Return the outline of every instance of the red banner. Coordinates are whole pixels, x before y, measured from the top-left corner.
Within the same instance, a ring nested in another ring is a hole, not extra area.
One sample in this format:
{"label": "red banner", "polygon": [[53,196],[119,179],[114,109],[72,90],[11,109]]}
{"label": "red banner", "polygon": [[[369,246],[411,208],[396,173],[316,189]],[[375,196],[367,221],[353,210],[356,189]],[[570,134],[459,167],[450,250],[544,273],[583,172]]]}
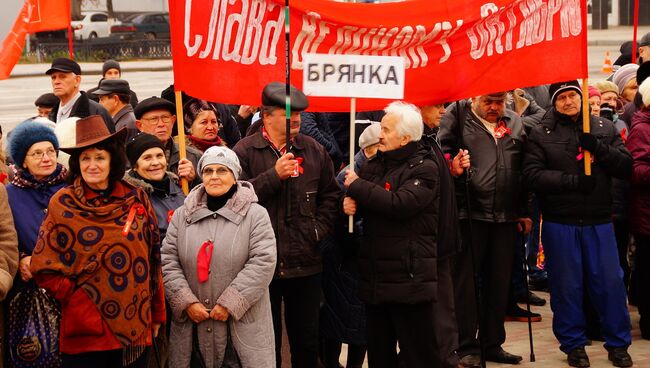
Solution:
{"label": "red banner", "polygon": [[[290,37],[291,83],[302,88],[302,55],[309,53],[348,54],[403,56],[406,67],[405,100],[420,105],[451,101],[492,92],[587,77],[587,36],[585,2],[581,0],[440,0],[414,0],[397,3],[365,4],[315,0],[303,0],[290,2]],[[277,0],[169,0],[172,35],[172,51],[176,89],[206,100],[226,103],[259,105],[261,91],[266,82],[285,81],[285,5]],[[345,111],[349,109],[348,98],[310,97],[310,111]],[[380,99],[357,99],[358,110],[382,109],[389,101]]]}
{"label": "red banner", "polygon": [[25,0],[23,7],[17,17],[12,29],[3,41],[0,50],[0,79],[4,79],[8,78],[14,66],[19,60],[23,50],[26,34],[42,31],[66,28],[70,23],[70,0]]}

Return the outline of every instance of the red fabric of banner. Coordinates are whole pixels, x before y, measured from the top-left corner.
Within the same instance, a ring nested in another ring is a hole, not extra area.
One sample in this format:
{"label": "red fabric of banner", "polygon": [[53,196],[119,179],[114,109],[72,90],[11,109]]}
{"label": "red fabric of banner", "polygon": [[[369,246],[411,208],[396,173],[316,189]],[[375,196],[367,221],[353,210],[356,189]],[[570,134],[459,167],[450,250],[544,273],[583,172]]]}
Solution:
{"label": "red fabric of banner", "polygon": [[[486,4],[484,0],[444,1],[415,0],[398,3],[367,4],[312,0],[302,0],[290,4],[291,66],[291,83],[302,88],[302,54],[309,52],[323,53],[403,56],[406,64],[405,100],[420,105],[452,101],[486,93],[587,77],[587,40],[585,6],[582,0],[496,0]],[[284,32],[284,4],[274,0],[239,0],[232,4],[227,0],[186,0],[169,2],[171,25],[175,87],[193,96],[216,102],[259,105],[262,86],[272,81],[285,81]],[[345,111],[349,109],[349,100],[345,98],[310,97],[310,111]],[[380,99],[357,99],[358,110],[382,109],[389,101]]]}
{"label": "red fabric of banner", "polygon": [[70,0],[25,0],[24,4],[14,23],[12,29],[2,42],[2,47],[0,50],[0,79],[4,79],[8,78],[14,66],[20,58],[25,42],[25,38],[28,33],[66,28],[70,22]]}

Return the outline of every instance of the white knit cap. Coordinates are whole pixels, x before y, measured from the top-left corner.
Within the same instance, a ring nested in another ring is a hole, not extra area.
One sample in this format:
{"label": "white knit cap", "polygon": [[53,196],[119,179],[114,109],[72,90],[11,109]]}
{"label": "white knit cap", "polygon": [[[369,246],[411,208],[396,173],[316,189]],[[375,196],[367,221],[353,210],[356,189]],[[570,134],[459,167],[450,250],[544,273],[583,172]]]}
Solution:
{"label": "white knit cap", "polygon": [[[61,147],[73,147],[76,143],[76,123],[79,118],[77,117],[70,117],[55,125],[54,130],[56,136],[58,140]],[[57,160],[57,162],[63,165],[68,168],[68,163],[70,155],[60,150]]]}
{"label": "white knit cap", "polygon": [[225,166],[231,170],[234,176],[237,181],[241,173],[241,168],[239,160],[234,151],[226,147],[220,146],[212,146],[205,151],[198,163],[199,172],[202,172],[205,167],[212,164],[219,164]]}

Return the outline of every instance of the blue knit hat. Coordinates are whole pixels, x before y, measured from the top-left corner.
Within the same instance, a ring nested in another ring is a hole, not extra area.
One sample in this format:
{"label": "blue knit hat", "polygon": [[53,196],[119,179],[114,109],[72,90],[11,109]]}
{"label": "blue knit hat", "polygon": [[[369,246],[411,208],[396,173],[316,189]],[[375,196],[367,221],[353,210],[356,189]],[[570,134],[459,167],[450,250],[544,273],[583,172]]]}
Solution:
{"label": "blue knit hat", "polygon": [[59,144],[53,129],[41,123],[36,122],[32,120],[27,120],[12,130],[9,145],[9,151],[10,155],[17,167],[22,168],[27,152],[33,144],[44,141],[49,141],[57,151],[59,148]]}

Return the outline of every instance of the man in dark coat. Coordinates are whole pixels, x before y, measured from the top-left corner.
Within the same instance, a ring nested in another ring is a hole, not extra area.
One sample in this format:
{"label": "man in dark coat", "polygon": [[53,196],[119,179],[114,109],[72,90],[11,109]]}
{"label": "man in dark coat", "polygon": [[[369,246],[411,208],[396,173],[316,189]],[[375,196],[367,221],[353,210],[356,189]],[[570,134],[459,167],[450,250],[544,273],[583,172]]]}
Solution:
{"label": "man in dark coat", "polygon": [[59,104],[55,105],[48,117],[51,121],[58,123],[70,117],[75,117],[84,118],[93,115],[100,115],[104,120],[110,132],[114,134],[115,130],[114,123],[109,113],[98,103],[89,99],[85,92],[80,91],[81,75],[81,69],[78,63],[73,60],[65,58],[58,58],[53,61],[50,69],[46,71],[46,75],[50,76],[54,94],[60,99]]}
{"label": "man in dark coat", "polygon": [[275,334],[276,361],[277,367],[281,368],[282,326],[282,303],[284,302],[284,316],[291,352],[291,367],[309,368],[317,366],[318,356],[319,312],[320,308],[322,260],[319,248],[320,241],[331,233],[337,216],[340,191],[335,180],[332,162],[324,148],[313,139],[300,133],[300,112],[308,107],[307,97],[291,85],[291,117],[290,142],[286,143],[285,83],[273,82],[264,87],[262,94],[261,120],[263,125],[257,132],[240,140],[233,149],[238,156],[242,167],[241,179],[252,183],[261,205],[267,209],[276,235],[278,256],[276,274],[270,285],[270,293]]}
{"label": "man in dark coat", "polygon": [[358,175],[352,170],[347,170],[345,184],[348,196],[344,199],[344,212],[349,215],[355,214],[358,208],[363,220],[363,237],[359,255],[360,286],[359,295],[366,304],[369,367],[398,367],[397,343],[400,349],[399,360],[404,367],[415,368],[436,366],[433,301],[436,297],[438,220],[440,199],[439,170],[448,170],[438,166],[430,149],[420,146],[418,142],[422,136],[422,119],[416,107],[402,102],[393,102],[386,109],[386,113],[381,123],[380,143],[378,155],[366,164]]}
{"label": "man in dark coat", "polygon": [[[454,272],[456,311],[459,333],[459,354],[465,365],[474,366],[479,363],[479,343],[476,338],[479,326],[475,288],[475,276],[480,277],[480,340],[485,349],[485,360],[517,365],[522,358],[504,351],[501,346],[505,341],[504,321],[510,285],[512,265],[518,230],[529,230],[532,222],[526,215],[526,193],[523,193],[521,169],[526,138],[523,122],[514,112],[505,108],[508,93],[500,92],[472,98],[471,103],[463,101],[455,114],[449,112],[443,116],[438,136],[444,151],[453,155],[462,148],[468,150],[472,157],[470,172],[455,180],[463,247],[463,251],[458,254]],[[466,201],[466,190],[470,192],[470,206]]]}
{"label": "man in dark coat", "polygon": [[[458,330],[456,318],[452,274],[452,260],[459,248],[460,238],[457,208],[453,176],[460,176],[470,164],[470,155],[465,151],[459,152],[453,160],[448,160],[443,151],[438,141],[437,136],[441,120],[446,111],[444,104],[423,106],[421,110],[423,122],[423,133],[421,144],[431,149],[439,167],[440,193],[440,213],[447,214],[439,219],[438,234],[438,250],[437,265],[438,291],[437,298],[434,302],[434,322],[439,366],[445,368],[455,368],[459,365],[458,348]],[[444,170],[449,166],[451,162],[450,170]]]}
{"label": "man in dark coat", "polygon": [[135,123],[136,119],[132,105],[129,103],[130,99],[130,89],[127,81],[118,79],[106,79],[100,82],[99,88],[95,90],[94,94],[99,97],[99,102],[110,113],[114,120],[116,132],[123,128],[127,128],[127,134],[124,142],[129,142],[131,138],[138,134],[138,130]]}
{"label": "man in dark coat", "polygon": [[[590,362],[583,347],[587,344],[585,316],[583,310],[583,296],[586,290],[599,317],[609,359],[617,367],[632,367],[632,360],[626,349],[631,344],[630,323],[622,272],[619,264],[612,218],[612,177],[627,179],[632,173],[632,160],[612,122],[599,117],[590,116],[590,133],[583,133],[582,98],[580,85],[575,81],[552,84],[548,90],[554,105],[540,125],[532,130],[526,151],[524,169],[527,181],[537,194],[544,220],[542,231],[553,317],[553,330],[563,352],[567,354],[569,366],[588,367]],[[584,150],[591,152],[594,157],[591,175],[584,175]]]}
{"label": "man in dark coat", "polygon": [[[115,60],[110,59],[105,61],[102,67],[102,77],[99,82],[99,84],[106,80],[122,79],[121,68],[120,64]],[[136,107],[139,101],[137,95],[133,90],[129,90],[129,102],[133,109]],[[99,95],[95,93],[100,87],[98,84],[98,87],[91,88],[87,92],[89,98],[99,103]]]}

